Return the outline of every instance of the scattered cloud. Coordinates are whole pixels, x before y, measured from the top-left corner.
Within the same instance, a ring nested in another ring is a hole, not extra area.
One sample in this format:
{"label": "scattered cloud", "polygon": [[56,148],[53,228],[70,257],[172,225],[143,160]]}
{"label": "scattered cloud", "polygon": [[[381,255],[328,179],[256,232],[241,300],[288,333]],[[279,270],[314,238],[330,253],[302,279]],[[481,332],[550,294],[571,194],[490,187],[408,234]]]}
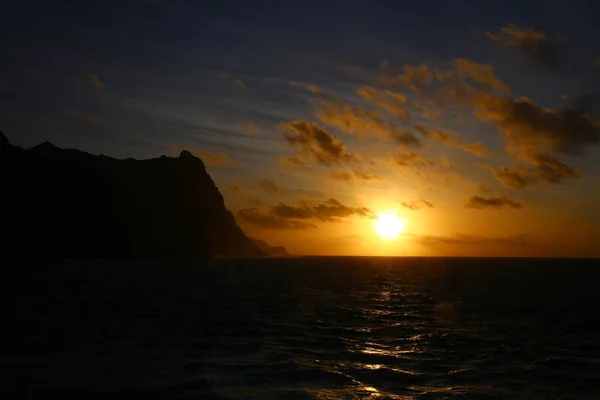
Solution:
{"label": "scattered cloud", "polygon": [[371,102],[378,107],[401,119],[407,118],[408,116],[407,104],[409,104],[408,98],[403,94],[393,92],[389,90],[381,91],[369,86],[364,86],[357,89],[357,94],[363,98]]}
{"label": "scattered cloud", "polygon": [[523,169],[517,170],[513,168],[503,166],[496,170],[492,170],[497,180],[505,186],[509,188],[517,189],[521,189],[535,184],[536,180],[526,174],[527,173]]}
{"label": "scattered cloud", "polygon": [[365,207],[352,207],[344,205],[337,200],[332,198],[322,203],[307,203],[296,206],[292,206],[281,203],[270,206],[270,214],[280,218],[303,219],[316,219],[325,222],[335,222],[342,218],[353,216],[369,217],[373,216],[371,210]]}
{"label": "scattered cloud", "polygon": [[355,216],[372,218],[372,211],[365,207],[356,207],[346,206],[337,200],[332,198],[323,202],[303,202],[297,205],[289,205],[281,203],[270,205],[268,213],[264,213],[257,207],[241,209],[237,212],[238,218],[250,224],[267,229],[299,229],[316,228],[316,225],[308,220],[332,223],[341,221],[344,218]]}
{"label": "scattered cloud", "polygon": [[335,127],[347,134],[354,135],[362,139],[366,139],[374,137],[386,140],[394,140],[403,145],[418,147],[420,144],[419,140],[412,134],[404,131],[394,124],[386,121],[384,117],[380,111],[367,108],[361,105],[352,105],[345,101],[338,99],[330,99],[326,98],[321,101],[317,108],[315,115],[324,124]]}
{"label": "scattered cloud", "polygon": [[479,118],[497,123],[504,137],[508,151],[519,159],[534,166],[536,170],[530,180],[553,184],[560,183],[568,179],[577,179],[582,175],[557,158],[558,154],[569,155],[582,155],[586,146],[598,144],[600,137],[600,126],[585,115],[571,108],[559,110],[554,110],[542,107],[527,98],[519,99],[488,99],[480,103],[477,112]]}
{"label": "scattered cloud", "polygon": [[279,187],[274,181],[265,179],[260,179],[259,183],[261,187],[266,193],[274,194],[278,193],[281,193],[281,189]]}
{"label": "scattered cloud", "polygon": [[400,204],[404,207],[411,210],[417,210],[425,208],[432,208],[434,207],[432,203],[427,201],[423,199],[420,199],[409,202],[401,202]]}
{"label": "scattered cloud", "polygon": [[315,224],[303,221],[292,220],[264,214],[256,207],[237,210],[237,217],[243,221],[255,226],[266,229],[275,229],[279,230],[316,228]]}
{"label": "scattered cloud", "polygon": [[[525,179],[526,185],[503,173],[497,177],[513,187],[523,187],[533,183],[557,184],[565,181],[579,178],[582,174],[572,169],[566,162],[560,159],[562,155],[573,156],[582,155],[587,147],[597,144],[600,140],[600,123],[596,116],[594,95],[583,96],[562,109],[550,109],[542,106],[525,97],[515,99],[510,97],[510,88],[496,76],[492,66],[463,59],[455,59],[448,69],[435,70],[430,68],[405,69],[413,79],[403,78],[396,81],[413,87],[416,81],[419,87],[427,85],[427,89],[419,92],[420,98],[434,105],[439,109],[450,112],[466,107],[471,108],[478,119],[495,124],[502,135],[507,152],[527,166],[526,171],[519,174]],[[442,131],[429,130],[421,126],[420,131],[423,136],[449,145],[457,145],[464,150],[478,156],[490,155],[482,143],[460,143],[457,138]]]}
{"label": "scattered cloud", "polygon": [[560,67],[563,62],[563,53],[565,45],[565,40],[560,36],[548,37],[542,32],[531,29],[524,29],[511,25],[500,28],[499,33],[487,33],[486,35],[492,40],[506,46],[513,47],[517,47],[533,61],[537,64],[555,68]]}
{"label": "scattered cloud", "polygon": [[243,89],[247,91],[248,90],[246,86],[245,85],[244,81],[240,79],[235,79],[234,78],[233,83],[237,85]]}
{"label": "scattered cloud", "polygon": [[330,174],[331,178],[335,180],[349,182],[355,179],[369,182],[372,181],[379,181],[382,179],[378,175],[374,174],[366,174],[356,169],[352,169],[351,172],[335,172]]}
{"label": "scattered cloud", "polygon": [[446,168],[453,168],[454,166],[454,164],[447,156],[443,156],[441,161],[441,165]]}
{"label": "scattered cloud", "polygon": [[366,174],[358,170],[352,168],[352,172],[354,176],[358,179],[366,181],[378,181],[383,180],[378,175],[374,174]]}
{"label": "scattered cloud", "polygon": [[478,141],[478,142],[469,143],[465,143],[460,145],[460,148],[469,153],[475,156],[483,158],[485,157],[489,157],[491,156],[491,152],[487,150],[483,143]]}
{"label": "scattered cloud", "polygon": [[244,126],[243,131],[250,136],[255,136],[260,130],[260,128],[256,122],[252,121],[248,121]]}
{"label": "scattered cloud", "polygon": [[420,124],[416,124],[414,127],[421,135],[428,139],[451,146],[457,146],[460,144],[460,140],[455,136],[451,134],[438,130],[431,130],[426,128]]}
{"label": "scattered cloud", "polygon": [[346,172],[334,172],[329,175],[335,180],[342,181],[352,181],[353,179],[352,175],[350,173]]}
{"label": "scattered cloud", "polygon": [[399,165],[405,167],[411,167],[415,168],[426,167],[432,167],[437,165],[437,163],[431,159],[420,155],[414,152],[404,149],[400,149],[400,153],[393,157],[394,162]]}
{"label": "scattered cloud", "polygon": [[520,202],[513,200],[505,196],[495,197],[485,197],[474,195],[469,198],[467,203],[465,204],[464,208],[479,209],[501,209],[506,208],[521,209],[522,205]]}
{"label": "scattered cloud", "polygon": [[289,82],[292,86],[304,89],[316,94],[321,94],[321,92],[317,85],[311,84],[306,84],[293,81]]}
{"label": "scattered cloud", "polygon": [[264,203],[258,199],[250,194],[240,187],[236,185],[233,185],[228,188],[234,195],[242,200],[252,206],[260,206]]}
{"label": "scattered cloud", "polygon": [[280,125],[284,132],[285,139],[290,146],[299,148],[297,155],[287,158],[289,162],[300,165],[304,165],[311,161],[315,161],[326,166],[354,161],[358,159],[356,155],[348,152],[343,142],[336,138],[330,133],[323,128],[313,123],[306,121],[294,121],[292,122],[284,123]]}
{"label": "scattered cloud", "polygon": [[433,141],[444,144],[451,147],[458,147],[469,153],[478,157],[487,157],[491,154],[481,142],[468,143],[464,143],[455,135],[435,129],[428,129],[420,124],[416,124],[415,129],[424,137]]}
{"label": "scattered cloud", "polygon": [[244,81],[241,79],[235,79],[227,72],[221,72],[220,71],[219,76],[222,80],[230,81],[236,85],[247,91],[248,90],[246,86]]}
{"label": "scattered cloud", "polygon": [[405,65],[403,68],[403,72],[401,75],[384,80],[385,83],[402,84],[410,88],[415,92],[419,92],[425,88],[430,86],[435,77],[434,71],[433,71],[426,65],[417,66]]}
{"label": "scattered cloud", "polygon": [[103,91],[106,89],[106,84],[100,80],[98,76],[94,74],[90,73],[87,76],[90,83],[94,88],[98,90]]}

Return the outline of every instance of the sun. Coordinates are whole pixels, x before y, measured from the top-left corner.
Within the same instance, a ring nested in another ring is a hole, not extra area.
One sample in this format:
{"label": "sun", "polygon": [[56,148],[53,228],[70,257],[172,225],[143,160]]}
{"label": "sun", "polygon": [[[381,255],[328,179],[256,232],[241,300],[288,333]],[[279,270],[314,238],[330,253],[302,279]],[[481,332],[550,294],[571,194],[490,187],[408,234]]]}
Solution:
{"label": "sun", "polygon": [[378,218],[375,222],[375,228],[380,237],[387,240],[394,239],[398,237],[400,233],[404,232],[406,227],[405,219],[401,218],[398,218],[395,212],[382,212],[378,214]]}

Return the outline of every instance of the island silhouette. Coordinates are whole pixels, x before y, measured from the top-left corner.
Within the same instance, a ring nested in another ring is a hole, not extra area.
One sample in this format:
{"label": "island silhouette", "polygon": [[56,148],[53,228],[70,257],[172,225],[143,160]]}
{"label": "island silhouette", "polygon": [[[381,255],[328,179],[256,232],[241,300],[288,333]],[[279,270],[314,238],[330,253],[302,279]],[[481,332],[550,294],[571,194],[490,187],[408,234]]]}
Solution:
{"label": "island silhouette", "polygon": [[1,258],[15,260],[52,260],[98,258],[198,258],[227,257],[258,257],[268,255],[287,255],[286,249],[269,246],[262,241],[247,237],[230,211],[226,209],[222,195],[208,173],[202,160],[185,150],[177,157],[162,157],[144,160],[127,159],[121,160],[101,155],[93,155],[77,150],[59,148],[48,142],[26,149],[11,145],[5,135],[0,131],[0,221]]}

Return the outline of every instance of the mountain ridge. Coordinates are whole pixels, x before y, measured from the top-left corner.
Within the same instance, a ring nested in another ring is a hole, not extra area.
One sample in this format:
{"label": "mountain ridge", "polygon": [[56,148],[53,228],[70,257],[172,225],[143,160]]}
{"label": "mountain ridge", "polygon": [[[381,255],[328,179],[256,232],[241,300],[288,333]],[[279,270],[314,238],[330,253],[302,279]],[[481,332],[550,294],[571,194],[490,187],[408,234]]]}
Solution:
{"label": "mountain ridge", "polygon": [[177,157],[164,156],[145,160],[117,159],[103,155],[93,155],[79,150],[59,148],[48,142],[26,149],[11,145],[5,135],[0,131],[0,217],[4,222],[0,229],[0,240],[3,250],[0,258],[25,259],[102,258],[106,257],[143,258],[167,257],[208,258],[216,256],[235,257],[258,257],[266,255],[245,234],[238,225],[232,213],[226,209],[222,196],[201,160],[185,150]]}

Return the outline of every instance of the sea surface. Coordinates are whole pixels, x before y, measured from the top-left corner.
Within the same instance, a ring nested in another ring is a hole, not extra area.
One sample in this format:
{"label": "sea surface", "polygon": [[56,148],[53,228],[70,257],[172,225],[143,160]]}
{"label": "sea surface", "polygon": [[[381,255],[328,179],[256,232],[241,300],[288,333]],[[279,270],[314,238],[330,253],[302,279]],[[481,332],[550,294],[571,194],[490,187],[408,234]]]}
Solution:
{"label": "sea surface", "polygon": [[600,399],[600,260],[542,259],[505,259],[308,257],[303,258],[193,262],[84,262],[0,268],[3,316],[0,367],[0,395],[3,399],[22,398],[87,399],[92,398],[221,399]]}

